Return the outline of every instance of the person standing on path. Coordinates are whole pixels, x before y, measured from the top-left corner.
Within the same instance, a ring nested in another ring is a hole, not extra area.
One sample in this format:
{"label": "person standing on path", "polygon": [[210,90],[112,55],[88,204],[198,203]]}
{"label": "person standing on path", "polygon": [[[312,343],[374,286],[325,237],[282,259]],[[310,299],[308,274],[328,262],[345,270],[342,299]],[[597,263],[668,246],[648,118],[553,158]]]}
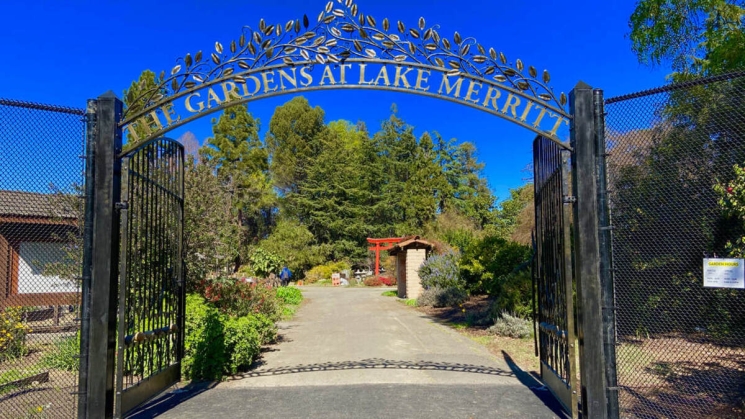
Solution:
{"label": "person standing on path", "polygon": [[282,286],[287,286],[289,283],[292,274],[288,267],[286,266],[285,265],[280,273],[280,277]]}

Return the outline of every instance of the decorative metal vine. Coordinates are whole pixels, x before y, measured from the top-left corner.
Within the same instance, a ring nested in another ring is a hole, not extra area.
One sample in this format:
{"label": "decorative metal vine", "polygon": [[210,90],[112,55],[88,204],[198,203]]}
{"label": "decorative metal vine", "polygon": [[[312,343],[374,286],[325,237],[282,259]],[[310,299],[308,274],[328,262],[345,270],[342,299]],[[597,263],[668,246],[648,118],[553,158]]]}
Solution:
{"label": "decorative metal vine", "polygon": [[241,74],[272,66],[298,66],[318,64],[341,63],[349,59],[379,60],[435,66],[441,68],[450,76],[468,75],[498,82],[509,86],[548,104],[555,103],[562,110],[568,99],[563,91],[557,96],[549,86],[550,74],[545,69],[540,77],[535,67],[527,66],[519,59],[509,64],[504,53],[491,48],[487,50],[473,38],[454,33],[451,40],[441,35],[439,25],[427,27],[424,17],[420,17],[416,26],[407,28],[400,20],[394,25],[398,33],[391,31],[392,22],[386,17],[380,23],[372,16],[362,14],[352,0],[331,0],[318,16],[316,24],[311,27],[308,16],[281,24],[268,24],[261,18],[257,30],[245,25],[239,38],[230,42],[226,48],[221,42],[215,42],[215,51],[207,55],[200,51],[193,55],[188,53],[167,73],[161,72],[154,87],[144,90],[137,96],[126,97],[129,104],[138,103],[147,105],[131,107],[125,112],[123,124],[130,120],[132,111],[155,105],[171,96],[207,83],[229,79],[239,83],[246,82]]}

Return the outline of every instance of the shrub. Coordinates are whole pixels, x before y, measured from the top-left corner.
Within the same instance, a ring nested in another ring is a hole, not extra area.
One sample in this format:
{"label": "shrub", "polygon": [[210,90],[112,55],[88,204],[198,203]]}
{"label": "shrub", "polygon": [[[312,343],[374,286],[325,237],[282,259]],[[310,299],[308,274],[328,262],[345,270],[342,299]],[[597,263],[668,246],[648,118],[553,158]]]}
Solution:
{"label": "shrub", "polygon": [[330,262],[323,265],[318,265],[309,270],[306,274],[306,282],[310,284],[322,280],[327,279],[331,279],[332,274],[335,272],[340,272],[351,268],[350,264],[345,261],[340,261],[338,262]]}
{"label": "shrub", "polygon": [[384,284],[383,283],[379,277],[367,277],[363,282],[365,286],[376,287],[382,286]]}
{"label": "shrub", "polygon": [[235,317],[241,317],[250,314],[262,313],[274,320],[279,320],[282,310],[281,304],[274,289],[261,286],[252,286],[251,284],[232,278],[217,278],[207,282],[204,293],[206,298],[210,302],[223,313]]}
{"label": "shrub", "polygon": [[244,316],[246,317],[230,318],[224,319],[224,349],[229,361],[225,366],[226,373],[235,374],[241,369],[249,367],[255,358],[260,352],[262,341],[262,337],[256,327],[255,321],[252,316]]}
{"label": "shrub", "polygon": [[267,277],[271,273],[279,273],[283,263],[282,259],[277,255],[261,248],[255,248],[249,256],[249,261],[252,269],[255,274],[261,277]]}
{"label": "shrub", "polygon": [[397,285],[397,281],[395,277],[390,277],[380,276],[379,279],[384,285],[389,286],[393,286]]}
{"label": "shrub", "polygon": [[48,368],[53,368],[68,371],[79,371],[80,358],[80,335],[78,331],[75,336],[70,336],[55,342],[53,350],[43,355],[40,364]]}
{"label": "shrub", "polygon": [[468,297],[466,291],[460,288],[454,287],[443,288],[437,287],[433,287],[424,290],[417,300],[417,305],[420,306],[445,307],[451,307],[456,306],[464,302]]}
{"label": "shrub", "polygon": [[244,316],[232,316],[220,313],[218,309],[198,295],[190,294],[187,298],[185,353],[183,361],[184,377],[196,380],[218,380],[225,374],[233,374],[249,366],[260,352],[261,345],[276,340],[277,328],[273,319],[262,313],[251,314]]}
{"label": "shrub", "polygon": [[313,235],[306,226],[295,220],[284,220],[279,220],[269,236],[257,245],[262,248],[279,256],[293,273],[293,279],[303,279],[303,272],[314,266],[323,263],[329,253],[325,246],[313,245],[315,240]]}
{"label": "shrub", "polygon": [[186,303],[185,351],[183,361],[183,372],[186,378],[197,380],[216,380],[221,378],[223,373],[223,367],[226,363],[225,332],[221,317],[218,311],[215,307],[208,305],[201,295],[189,294]]}
{"label": "shrub", "polygon": [[437,288],[446,289],[450,288],[465,289],[465,281],[461,278],[458,266],[458,256],[453,252],[440,255],[435,255],[427,259],[420,267],[418,271],[422,286],[426,289],[433,288]]}
{"label": "shrub", "polygon": [[532,317],[532,274],[530,269],[525,269],[520,271],[511,273],[499,278],[495,302],[492,308],[492,318],[497,319],[502,311],[512,313],[522,318],[528,318]]}
{"label": "shrub", "polygon": [[533,329],[530,321],[519,317],[510,315],[506,312],[502,312],[500,317],[496,319],[495,324],[487,330],[491,333],[501,336],[524,339],[533,335]]}
{"label": "shrub", "polygon": [[285,304],[294,305],[298,305],[303,301],[303,296],[301,292],[298,288],[290,287],[281,287],[276,289],[276,295],[279,300]]}
{"label": "shrub", "polygon": [[0,314],[0,361],[9,359],[20,356],[24,356],[28,351],[26,345],[26,336],[31,330],[21,319],[21,307],[6,307]]}
{"label": "shrub", "polygon": [[530,247],[506,240],[500,237],[488,236],[469,247],[463,254],[460,261],[462,276],[469,290],[474,293],[484,293],[497,296],[503,291],[505,277],[523,265],[530,260],[531,252]]}
{"label": "shrub", "polygon": [[257,332],[260,338],[261,344],[271,343],[276,340],[278,330],[274,321],[268,317],[260,313],[259,314],[251,315],[244,317],[248,319],[249,323]]}

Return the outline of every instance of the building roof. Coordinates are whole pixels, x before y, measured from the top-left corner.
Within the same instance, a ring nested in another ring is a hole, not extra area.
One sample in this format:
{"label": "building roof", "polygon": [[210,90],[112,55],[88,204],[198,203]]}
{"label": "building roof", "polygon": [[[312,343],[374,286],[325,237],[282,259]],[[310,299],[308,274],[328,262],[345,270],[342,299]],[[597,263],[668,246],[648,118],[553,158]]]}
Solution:
{"label": "building roof", "polygon": [[421,239],[420,236],[407,236],[409,237],[404,237],[402,241],[394,245],[389,252],[390,255],[394,255],[398,253],[403,250],[410,248],[421,248],[430,249],[435,246],[431,243]]}
{"label": "building roof", "polygon": [[77,218],[77,212],[74,206],[79,198],[75,195],[67,194],[46,194],[20,191],[0,190],[0,216],[55,218]]}

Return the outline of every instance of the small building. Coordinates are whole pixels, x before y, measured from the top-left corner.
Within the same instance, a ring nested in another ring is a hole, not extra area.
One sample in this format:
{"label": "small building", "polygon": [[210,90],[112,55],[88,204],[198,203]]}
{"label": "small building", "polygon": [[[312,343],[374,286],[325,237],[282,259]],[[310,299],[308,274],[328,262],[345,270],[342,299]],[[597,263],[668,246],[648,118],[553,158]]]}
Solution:
{"label": "small building", "polygon": [[398,288],[398,298],[417,299],[423,290],[418,273],[418,269],[426,259],[433,246],[432,244],[421,239],[420,236],[411,236],[394,245],[390,251],[389,249],[389,254],[396,257],[396,268]]}
{"label": "small building", "polygon": [[79,234],[77,212],[73,207],[77,205],[80,198],[72,195],[35,193],[31,192],[0,190],[0,309],[6,306],[47,306],[68,305],[77,301],[80,288],[79,281],[69,278],[64,278],[52,272],[68,270],[75,270],[72,265],[80,262],[71,259],[72,248],[70,245]]}

